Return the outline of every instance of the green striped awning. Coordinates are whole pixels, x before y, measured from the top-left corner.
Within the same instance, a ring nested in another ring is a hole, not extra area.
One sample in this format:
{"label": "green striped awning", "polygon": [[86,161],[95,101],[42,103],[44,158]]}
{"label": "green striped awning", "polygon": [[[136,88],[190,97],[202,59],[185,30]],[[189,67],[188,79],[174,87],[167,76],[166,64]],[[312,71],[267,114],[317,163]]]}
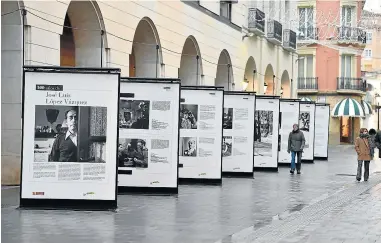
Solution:
{"label": "green striped awning", "polygon": [[354,99],[350,98],[346,98],[341,101],[335,105],[332,111],[332,116],[335,117],[341,117],[345,116],[352,117],[363,117],[365,116],[363,107],[362,106],[359,102]]}
{"label": "green striped awning", "polygon": [[363,100],[362,99],[363,110],[364,108],[364,113],[365,115],[369,115],[372,114],[372,109],[371,105],[367,102]]}
{"label": "green striped awning", "polygon": [[307,97],[303,97],[302,96],[301,101],[307,101],[311,102],[313,100]]}

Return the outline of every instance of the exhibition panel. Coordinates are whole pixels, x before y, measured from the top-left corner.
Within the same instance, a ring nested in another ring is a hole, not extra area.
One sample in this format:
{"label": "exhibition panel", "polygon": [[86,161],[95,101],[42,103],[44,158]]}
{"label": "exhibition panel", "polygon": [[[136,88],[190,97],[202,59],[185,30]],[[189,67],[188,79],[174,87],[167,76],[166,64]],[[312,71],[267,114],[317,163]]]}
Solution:
{"label": "exhibition panel", "polygon": [[278,163],[283,164],[291,163],[291,155],[287,152],[288,148],[288,140],[289,136],[293,129],[293,125],[299,123],[299,100],[295,99],[281,99],[280,102],[279,126],[280,128],[280,140],[279,159]]}
{"label": "exhibition panel", "polygon": [[157,193],[163,192],[178,193],[178,168],[179,124],[180,90],[180,79],[160,79],[122,78],[120,86],[119,121],[118,168],[119,179],[118,188],[119,192],[150,192]]}
{"label": "exhibition panel", "polygon": [[330,112],[330,106],[329,104],[321,103],[316,103],[315,124],[315,133],[314,154],[314,158],[317,159],[327,160],[328,158],[328,152],[329,134]]}
{"label": "exhibition panel", "polygon": [[305,139],[305,146],[303,151],[302,160],[302,161],[307,162],[313,162],[314,158],[314,144],[315,138],[314,140],[315,134],[315,102],[306,101],[302,101],[300,102],[299,125],[299,129],[303,132]]}
{"label": "exhibition panel", "polygon": [[222,87],[200,86],[181,86],[180,120],[179,161],[179,174],[180,182],[221,183],[222,157],[222,129],[224,96]]}
{"label": "exhibition panel", "polygon": [[267,96],[256,96],[255,110],[254,135],[254,169],[257,170],[259,169],[278,170],[278,157],[279,135],[279,113],[280,105],[279,96]]}
{"label": "exhibition panel", "polygon": [[47,67],[25,66],[24,71],[22,157],[20,207],[104,209],[116,208],[117,180],[117,154],[119,83],[120,69]]}
{"label": "exhibition panel", "polygon": [[253,177],[254,158],[253,155],[254,149],[253,145],[254,141],[254,120],[255,98],[255,92],[224,91],[224,108],[223,131],[223,135],[222,154],[223,158],[222,167],[223,175],[238,176],[246,176]]}

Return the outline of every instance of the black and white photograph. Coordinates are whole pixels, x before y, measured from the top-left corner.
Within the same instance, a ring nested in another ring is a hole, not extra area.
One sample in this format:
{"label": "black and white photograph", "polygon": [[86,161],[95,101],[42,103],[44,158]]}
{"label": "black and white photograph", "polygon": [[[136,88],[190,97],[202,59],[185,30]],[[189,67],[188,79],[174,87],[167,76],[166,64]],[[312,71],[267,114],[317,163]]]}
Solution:
{"label": "black and white photograph", "polygon": [[273,125],[273,111],[256,110],[255,113],[254,130],[255,128],[254,139],[254,156],[266,156],[271,157],[272,155],[272,147]]}
{"label": "black and white photograph", "polygon": [[106,153],[107,117],[107,107],[75,106],[53,106],[35,105],[35,112],[34,152],[34,162],[77,162],[100,163],[105,163]]}
{"label": "black and white photograph", "polygon": [[223,157],[227,157],[232,156],[232,136],[223,136],[222,153]]}
{"label": "black and white photograph", "polygon": [[197,138],[195,137],[180,137],[180,156],[187,157],[196,157],[197,155]]}
{"label": "black and white photograph", "polygon": [[118,150],[118,166],[121,167],[145,168],[148,168],[148,149],[146,145],[146,140],[142,139],[133,139],[121,138],[119,139]]}
{"label": "black and white photograph", "polygon": [[305,139],[305,148],[309,148],[309,140],[310,122],[310,112],[301,112],[299,116],[299,129],[304,133]]}
{"label": "black and white photograph", "polygon": [[198,105],[182,104],[181,103],[180,110],[180,129],[197,129],[198,113]]}
{"label": "black and white photograph", "polygon": [[125,99],[121,98],[119,108],[119,129],[149,129],[150,104],[150,101],[146,100],[135,100]]}
{"label": "black and white photograph", "polygon": [[224,114],[223,125],[223,129],[232,129],[233,125],[233,108],[224,108]]}

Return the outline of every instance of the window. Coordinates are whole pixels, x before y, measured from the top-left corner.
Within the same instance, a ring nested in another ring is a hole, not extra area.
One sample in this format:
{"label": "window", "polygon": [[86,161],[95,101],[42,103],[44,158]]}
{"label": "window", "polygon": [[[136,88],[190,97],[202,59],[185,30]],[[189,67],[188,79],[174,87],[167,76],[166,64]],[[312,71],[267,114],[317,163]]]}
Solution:
{"label": "window", "polygon": [[371,58],[372,56],[372,50],[370,49],[365,49],[364,52],[364,57],[367,58]]}
{"label": "window", "polygon": [[299,8],[299,34],[301,37],[308,38],[312,36],[314,23],[314,18],[313,14],[314,10],[312,7],[308,7],[306,8]]}
{"label": "window", "polygon": [[367,32],[367,39],[366,40],[367,44],[370,44],[372,41],[372,32]]}
{"label": "window", "polygon": [[341,77],[351,78],[352,76],[352,56],[350,55],[342,55],[341,58]]}
{"label": "window", "polygon": [[301,78],[307,78],[314,77],[313,72],[313,55],[299,55],[298,62],[298,77]]}
{"label": "window", "polygon": [[355,8],[351,6],[344,6],[343,8],[342,6],[341,17],[341,24],[342,26],[351,27],[353,26],[354,16],[355,11],[354,10]]}
{"label": "window", "polygon": [[220,16],[221,16],[229,20],[231,20],[232,5],[230,1],[221,1],[220,4]]}

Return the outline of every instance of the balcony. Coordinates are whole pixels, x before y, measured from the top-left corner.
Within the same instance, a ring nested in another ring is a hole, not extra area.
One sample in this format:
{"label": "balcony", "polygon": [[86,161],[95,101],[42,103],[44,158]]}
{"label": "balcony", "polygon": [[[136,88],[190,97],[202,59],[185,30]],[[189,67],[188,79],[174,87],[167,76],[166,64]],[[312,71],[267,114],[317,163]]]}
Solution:
{"label": "balcony", "polygon": [[271,19],[270,19],[267,24],[267,36],[268,40],[274,44],[282,44],[282,24],[275,20]]}
{"label": "balcony", "polygon": [[296,49],[296,33],[293,31],[289,29],[285,29],[283,32],[283,47],[287,50],[291,51],[295,51]]}
{"label": "balcony", "polygon": [[352,92],[359,93],[366,92],[366,81],[365,81],[361,78],[355,78],[341,77],[337,77],[337,92],[342,93],[354,93]]}
{"label": "balcony", "polygon": [[304,43],[309,42],[313,43],[317,41],[319,39],[318,36],[318,28],[313,27],[309,27],[305,28],[304,27],[300,27],[298,30],[298,42],[302,42]]}
{"label": "balcony", "polygon": [[318,78],[316,77],[298,77],[297,90],[298,93],[314,93],[318,92]]}
{"label": "balcony", "polygon": [[366,32],[363,30],[357,27],[342,26],[337,28],[338,34],[338,42],[343,43],[355,43],[363,45],[366,45]]}
{"label": "balcony", "polygon": [[256,8],[251,8],[249,9],[248,18],[248,27],[249,31],[257,34],[258,35],[263,36],[265,33],[265,13],[260,10]]}

